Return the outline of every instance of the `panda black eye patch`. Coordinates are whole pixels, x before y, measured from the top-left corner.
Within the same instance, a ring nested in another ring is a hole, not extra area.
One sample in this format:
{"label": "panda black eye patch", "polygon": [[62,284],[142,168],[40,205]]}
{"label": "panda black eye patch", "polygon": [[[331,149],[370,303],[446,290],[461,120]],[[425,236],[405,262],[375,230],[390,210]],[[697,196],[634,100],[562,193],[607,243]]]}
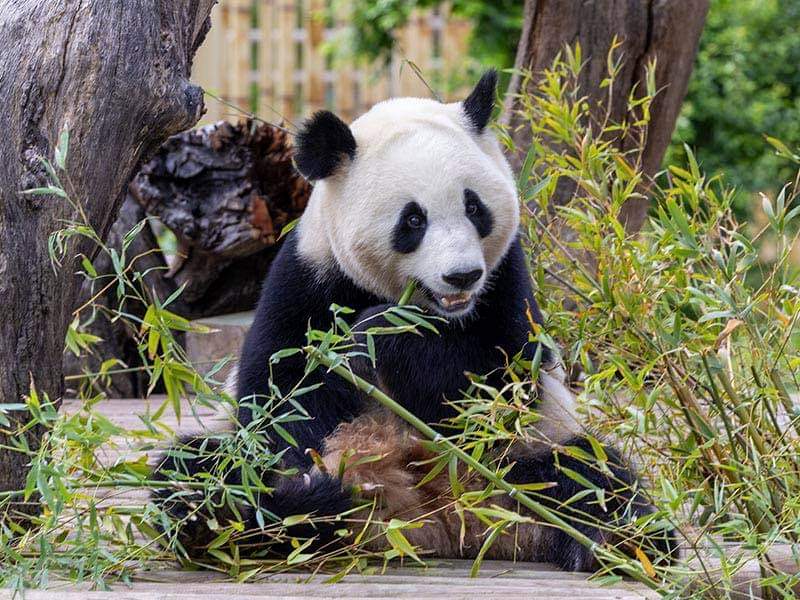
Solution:
{"label": "panda black eye patch", "polygon": [[412,200],[403,207],[393,231],[392,238],[392,246],[394,250],[400,253],[407,254],[416,250],[422,241],[427,227],[426,211],[417,203]]}
{"label": "panda black eye patch", "polygon": [[493,217],[490,211],[483,203],[477,193],[468,188],[464,190],[464,203],[466,215],[474,225],[481,238],[488,236],[491,232],[493,227]]}

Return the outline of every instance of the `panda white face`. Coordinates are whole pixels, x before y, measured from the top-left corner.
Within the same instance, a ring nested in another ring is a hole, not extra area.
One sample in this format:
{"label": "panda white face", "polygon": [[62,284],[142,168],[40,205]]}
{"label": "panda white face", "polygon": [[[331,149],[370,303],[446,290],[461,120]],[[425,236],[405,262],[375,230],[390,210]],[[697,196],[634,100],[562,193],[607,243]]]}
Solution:
{"label": "panda white face", "polygon": [[[494,95],[494,72],[482,78],[475,92],[463,103],[443,104],[432,100],[405,98],[380,103],[348,127],[329,113],[318,113],[299,137],[297,164],[303,174],[319,175],[307,209],[299,225],[299,252],[323,267],[332,260],[361,287],[390,301],[396,301],[410,278],[418,283],[414,302],[447,317],[468,316],[518,230],[519,210],[513,176],[494,136],[486,127]],[[309,157],[310,146],[334,148],[332,164],[321,164],[319,154]],[[332,136],[318,136],[320,119],[339,136],[352,137],[339,147]],[[469,102],[478,93],[484,105]]]}

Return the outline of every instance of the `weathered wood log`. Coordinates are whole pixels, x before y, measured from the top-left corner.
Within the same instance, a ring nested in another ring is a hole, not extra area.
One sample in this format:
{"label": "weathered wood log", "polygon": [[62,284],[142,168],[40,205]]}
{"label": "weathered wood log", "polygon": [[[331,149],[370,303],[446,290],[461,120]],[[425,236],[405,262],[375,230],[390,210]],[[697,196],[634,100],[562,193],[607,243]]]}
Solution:
{"label": "weathered wood log", "polygon": [[[158,225],[176,235],[179,255],[170,257],[169,265],[160,249],[156,233],[149,225],[128,246],[127,256],[139,256],[135,270],[145,273],[144,290],[163,301],[181,286],[185,287],[169,309],[187,318],[196,319],[253,309],[264,278],[277,249],[280,230],[303,212],[310,193],[310,185],[293,170],[290,137],[279,128],[244,120],[236,125],[224,122],[176,135],[165,143],[151,160],[144,164],[129,186],[129,193],[108,238],[108,246],[121,249],[124,234],[148,217],[156,217]],[[118,303],[113,287],[94,303],[102,309],[87,330],[103,339],[95,346],[93,355],[78,357],[65,353],[65,374],[96,373],[103,360],[115,356],[131,368],[143,366],[136,348],[141,334],[122,320],[109,320]],[[141,372],[133,370],[113,375],[104,390],[110,397],[136,397],[144,394],[148,383]],[[99,275],[111,275],[115,272],[108,256],[100,255],[93,264]],[[125,312],[142,318],[146,306],[128,299]],[[97,292],[97,285],[86,280],[80,296],[86,301]]]}
{"label": "weathered wood log", "polygon": [[[63,393],[62,358],[65,336],[81,283],[74,275],[78,253],[91,254],[93,249],[88,241],[72,237],[61,268],[53,269],[48,253],[48,236],[79,215],[58,196],[26,195],[22,191],[50,183],[40,157],[52,157],[62,129],[69,129],[70,143],[64,178],[72,198],[80,203],[90,225],[104,238],[116,218],[126,185],[142,159],[156,150],[168,136],[192,126],[203,112],[203,91],[188,81],[193,55],[210,27],[209,14],[215,0],[110,0],[106,2],[0,0],[0,107],[0,198],[0,296],[3,312],[0,334],[0,404],[18,403],[33,381],[40,393],[58,403]],[[0,429],[0,491],[24,488],[29,455],[6,449],[19,439],[13,437],[14,425],[26,415],[12,411],[12,427]],[[41,431],[29,430],[26,443],[35,450]]]}
{"label": "weathered wood log", "polygon": [[[516,147],[524,152],[531,144],[531,129],[525,126],[524,117],[516,111],[514,96],[519,93],[534,94],[538,74],[551,66],[556,56],[567,45],[580,44],[585,63],[579,79],[580,90],[596,113],[600,123],[608,112],[611,122],[621,123],[626,115],[628,98],[646,93],[645,69],[651,61],[656,61],[655,80],[659,91],[653,104],[642,161],[644,173],[651,176],[657,172],[668,146],[687,88],[709,4],[708,0],[590,0],[579,2],[572,0],[526,0],[523,28],[515,63],[515,74],[510,83],[503,120],[511,126]],[[621,217],[629,232],[637,232],[645,220],[649,204],[647,198],[629,200],[623,208]],[[615,54],[624,61],[611,90],[601,84],[608,74],[606,61],[615,38],[621,43]],[[554,202],[562,205],[571,198],[575,190],[573,183],[560,180]],[[519,75],[525,69],[535,74],[528,90],[521,89],[523,78]],[[630,140],[621,139],[617,142],[624,147]]]}
{"label": "weathered wood log", "polygon": [[176,136],[165,143],[152,160],[145,164],[130,185],[130,193],[150,215],[157,217],[178,239],[178,257],[164,277],[173,279],[175,286],[186,285],[173,310],[191,318],[253,309],[264,276],[274,253],[272,249],[283,227],[298,217],[304,209],[310,193],[310,186],[293,168],[291,143],[287,132],[268,124],[247,120],[235,125],[223,122]]}

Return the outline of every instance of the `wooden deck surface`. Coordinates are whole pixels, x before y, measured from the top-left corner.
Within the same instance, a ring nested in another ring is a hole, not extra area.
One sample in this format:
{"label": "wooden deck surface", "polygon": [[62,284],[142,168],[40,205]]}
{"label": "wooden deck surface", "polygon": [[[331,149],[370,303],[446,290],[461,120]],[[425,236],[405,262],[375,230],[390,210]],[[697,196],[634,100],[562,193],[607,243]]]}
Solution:
{"label": "wooden deck surface", "polygon": [[[175,566],[137,573],[132,584],[114,584],[111,591],[91,591],[84,585],[53,582],[47,590],[27,590],[24,595],[25,600],[165,600],[178,599],[217,600],[327,598],[338,600],[380,598],[406,598],[418,600],[467,599],[473,598],[507,600],[528,599],[611,599],[628,600],[658,597],[641,585],[627,581],[612,587],[601,587],[583,574],[565,573],[548,564],[485,561],[478,578],[469,578],[471,560],[430,560],[427,569],[418,566],[392,567],[380,575],[350,574],[337,584],[325,584],[326,575],[311,576],[308,572],[272,575],[251,583],[237,584],[214,572],[182,571]],[[125,429],[141,429],[141,422],[137,415],[154,410],[164,399],[159,397],[148,400],[111,400],[100,403],[95,409]],[[182,409],[183,417],[179,423],[169,409],[161,421],[181,434],[224,428],[227,416],[196,406],[197,419],[187,402]],[[121,457],[136,458],[141,452],[127,440],[121,438],[104,452],[102,459],[110,463]],[[142,490],[112,490],[105,490],[109,502],[131,505],[146,500],[146,492]],[[80,402],[65,400],[61,411],[72,413],[80,409]],[[0,590],[0,600],[16,598],[10,590]],[[155,458],[152,452],[147,457],[151,461]]]}
{"label": "wooden deck surface", "polygon": [[[326,575],[311,576],[307,573],[272,574],[252,583],[237,584],[217,573],[178,570],[177,565],[136,573],[132,585],[115,584],[110,591],[90,591],[86,586],[53,582],[47,590],[27,590],[23,596],[15,596],[10,590],[0,590],[0,600],[24,597],[28,600],[168,600],[172,599],[233,600],[279,598],[290,600],[296,598],[366,599],[370,598],[449,599],[468,599],[475,598],[504,600],[529,599],[614,599],[627,600],[659,597],[644,586],[630,581],[624,581],[611,587],[603,587],[591,581],[585,574],[565,573],[548,564],[489,561],[484,563],[477,578],[469,578],[470,560],[430,560],[427,568],[416,566],[393,567],[379,575],[350,574],[337,584],[325,584]],[[137,415],[154,410],[164,398],[154,398],[150,400],[114,400],[101,402],[95,409],[125,429],[141,429],[141,423]],[[192,409],[185,403],[180,424],[171,412],[161,420],[180,434],[224,428],[227,416],[200,407],[195,408],[197,419],[192,414]],[[111,490],[103,492],[110,502],[130,505],[146,501],[145,490]],[[109,447],[102,458],[111,463],[120,457],[135,458],[142,453],[126,439],[116,439],[117,447]],[[757,564],[738,576],[745,589],[747,580],[757,576]],[[66,400],[61,410],[70,413],[79,410],[80,403]],[[147,457],[151,462],[155,457],[152,451]]]}
{"label": "wooden deck surface", "polygon": [[[118,584],[110,591],[101,592],[89,591],[79,586],[55,585],[47,590],[26,591],[24,599],[31,600],[168,600],[180,598],[184,600],[206,600],[285,599],[306,598],[348,600],[403,598],[418,600],[467,599],[527,600],[534,599],[610,599],[629,600],[658,597],[639,585],[626,582],[611,588],[601,587],[588,581],[585,576],[556,571],[552,566],[532,563],[487,562],[478,578],[469,578],[470,561],[443,561],[426,569],[415,567],[389,569],[385,574],[368,576],[350,575],[337,584],[326,584],[322,575],[308,583],[308,574],[292,574],[272,575],[268,579],[254,583],[239,584],[226,582],[222,577],[208,572],[193,572],[172,570],[155,573],[142,573],[139,579],[129,586]],[[12,600],[11,591],[0,591],[0,600]]]}

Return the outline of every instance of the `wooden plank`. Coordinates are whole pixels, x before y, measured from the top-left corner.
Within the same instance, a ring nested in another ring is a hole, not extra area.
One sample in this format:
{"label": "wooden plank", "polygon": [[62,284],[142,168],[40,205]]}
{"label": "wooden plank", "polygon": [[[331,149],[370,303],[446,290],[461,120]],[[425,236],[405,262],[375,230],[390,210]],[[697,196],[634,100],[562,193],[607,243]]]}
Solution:
{"label": "wooden plank", "polygon": [[[657,598],[655,594],[633,589],[605,588],[585,581],[577,584],[571,581],[546,583],[537,581],[491,579],[447,578],[442,582],[430,583],[423,576],[408,583],[381,584],[380,582],[350,583],[349,577],[333,586],[322,583],[287,583],[213,584],[187,584],[180,579],[181,573],[176,571],[176,580],[170,583],[143,583],[134,581],[131,585],[115,585],[109,594],[117,594],[116,598],[172,598],[174,593],[182,598],[285,598],[289,597],[308,598],[470,598],[480,597],[489,599],[544,598],[629,599]],[[112,598],[69,586],[43,592],[51,598],[69,598],[71,594],[84,594],[89,598]]]}
{"label": "wooden plank", "polygon": [[[225,23],[227,9],[225,5],[218,4],[212,10],[210,17],[214,26],[209,31],[203,43],[198,50],[193,63],[191,80],[201,86],[205,91],[218,96],[224,95],[225,87],[226,60]],[[201,125],[218,121],[222,118],[222,105],[212,97],[206,96],[205,100],[206,112],[200,122]]]}
{"label": "wooden plank", "polygon": [[432,51],[432,32],[428,20],[429,13],[414,11],[401,34],[401,45],[402,57],[406,62],[402,66],[402,71],[400,77],[400,95],[424,98],[430,98],[431,95],[424,81],[415,73],[413,64],[419,69],[423,77],[427,78],[428,74],[429,61]]}
{"label": "wooden plank", "polygon": [[[174,589],[154,592],[136,592],[124,590],[109,592],[26,591],[24,598],[28,600],[229,600],[256,600],[278,598],[285,600],[297,600],[311,598],[333,600],[348,598],[363,600],[394,598],[405,598],[417,600],[470,599],[476,598],[475,592],[467,588],[459,587],[440,590],[377,590],[372,587],[365,589],[357,589],[349,588],[343,592],[338,591],[342,584],[335,586],[295,586],[289,589],[282,588],[273,590],[249,591],[243,594],[230,594],[196,593],[186,592],[176,585]],[[489,600],[530,600],[538,598],[579,598],[613,600],[637,600],[648,597],[634,593],[610,591],[587,595],[583,590],[564,590],[556,595],[543,591],[527,589],[512,593],[481,593],[480,597]],[[10,591],[0,591],[0,600],[15,600],[20,598]]]}
{"label": "wooden plank", "polygon": [[306,32],[306,39],[303,49],[304,97],[304,111],[306,115],[323,108],[325,103],[325,84],[324,80],[325,66],[325,59],[322,49],[324,34],[324,18],[325,0],[306,0],[304,18],[304,24]]}
{"label": "wooden plank", "polygon": [[274,34],[276,6],[275,0],[261,0],[259,7],[259,24],[258,61],[258,76],[259,96],[258,113],[260,117],[268,121],[275,121],[275,63],[276,55]]}
{"label": "wooden plank", "polygon": [[[228,57],[227,66],[229,76],[225,99],[232,104],[246,112],[251,111],[250,100],[251,58],[251,33],[252,0],[225,0],[228,7],[228,19],[226,25]],[[226,119],[236,121],[240,116],[235,109],[227,108],[226,113]]]}
{"label": "wooden plank", "polygon": [[365,104],[364,109],[367,110],[375,104],[388,98],[389,97],[389,76],[388,67],[379,64],[371,67],[365,72],[364,87]]}
{"label": "wooden plank", "polygon": [[442,5],[441,14],[444,21],[444,26],[441,33],[441,59],[440,72],[441,78],[446,84],[441,89],[447,99],[452,101],[462,99],[468,92],[461,86],[451,89],[447,82],[464,75],[463,71],[464,57],[468,50],[468,42],[471,29],[471,24],[465,19],[452,16],[450,12],[450,5]]}
{"label": "wooden plank", "polygon": [[[347,62],[339,60],[334,63],[334,79],[333,83],[334,95],[334,104],[336,113],[348,123],[355,118],[355,88],[356,82],[352,63],[348,58]],[[340,30],[346,26],[350,18],[351,5],[346,2],[341,2],[336,5],[336,13],[335,17],[336,27]]]}
{"label": "wooden plank", "polygon": [[296,52],[295,42],[293,34],[295,26],[297,5],[295,0],[276,0],[277,5],[275,46],[277,55],[276,92],[276,107],[282,119],[290,123],[294,116],[295,92],[294,79]]}

